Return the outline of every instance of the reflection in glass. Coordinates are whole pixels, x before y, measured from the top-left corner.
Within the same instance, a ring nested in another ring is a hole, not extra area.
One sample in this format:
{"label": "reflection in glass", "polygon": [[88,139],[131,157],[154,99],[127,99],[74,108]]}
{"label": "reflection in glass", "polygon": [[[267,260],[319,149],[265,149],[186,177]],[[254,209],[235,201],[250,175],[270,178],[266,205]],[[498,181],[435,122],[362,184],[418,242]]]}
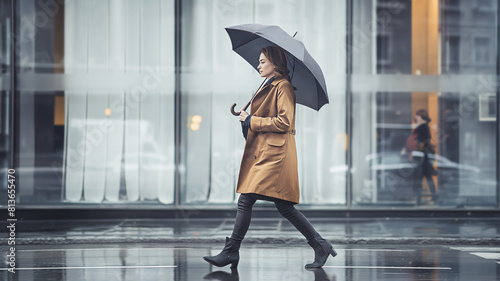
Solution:
{"label": "reflection in glass", "polygon": [[[358,51],[353,57],[353,74],[373,74],[373,92],[353,92],[353,112],[364,112],[353,116],[353,200],[355,205],[370,205],[413,206],[422,199],[425,205],[453,207],[483,206],[495,207],[497,197],[496,182],[496,136],[497,132],[495,88],[496,83],[490,79],[497,74],[498,39],[497,6],[497,1],[386,1],[380,0],[373,3],[376,13],[370,13],[370,4],[355,1],[354,11],[353,42]],[[429,156],[436,174],[422,182],[414,176],[419,173],[419,165],[402,157],[407,138],[415,128],[414,116],[419,109],[427,109],[432,120],[429,124],[433,151]],[[437,83],[434,91],[412,91],[412,86],[399,84],[410,90],[404,91],[377,91],[380,74],[395,74],[391,77],[395,84],[403,77],[419,88],[419,75],[436,75],[440,81],[445,81],[443,75],[458,85],[463,79],[460,75],[471,74],[482,75],[473,80],[475,92],[448,89],[445,83]],[[436,190],[439,200],[432,200],[432,182],[436,182]],[[417,192],[415,186],[422,186],[422,196]],[[373,42],[366,38],[377,38]],[[376,25],[370,25],[376,19]]]}

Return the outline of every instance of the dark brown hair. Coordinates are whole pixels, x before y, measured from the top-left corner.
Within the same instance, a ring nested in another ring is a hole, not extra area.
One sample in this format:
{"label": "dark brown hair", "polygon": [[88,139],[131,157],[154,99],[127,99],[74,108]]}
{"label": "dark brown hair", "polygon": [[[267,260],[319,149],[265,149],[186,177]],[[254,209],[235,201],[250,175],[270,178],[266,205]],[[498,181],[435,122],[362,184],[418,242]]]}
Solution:
{"label": "dark brown hair", "polygon": [[268,46],[261,49],[260,52],[264,54],[267,59],[274,65],[276,66],[275,70],[278,75],[283,76],[289,81],[290,81],[289,72],[290,72],[287,67],[287,60],[285,52],[283,49],[277,46]]}
{"label": "dark brown hair", "polygon": [[421,109],[416,112],[416,115],[418,115],[424,120],[427,122],[429,122],[432,120],[429,117],[428,111],[424,109]]}

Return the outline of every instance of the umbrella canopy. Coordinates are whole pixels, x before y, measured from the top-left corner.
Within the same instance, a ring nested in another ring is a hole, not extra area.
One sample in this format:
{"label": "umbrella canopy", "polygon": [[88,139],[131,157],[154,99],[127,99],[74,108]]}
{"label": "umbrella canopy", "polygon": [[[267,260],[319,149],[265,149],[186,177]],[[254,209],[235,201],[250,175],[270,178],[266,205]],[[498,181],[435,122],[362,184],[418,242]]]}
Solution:
{"label": "umbrella canopy", "polygon": [[308,52],[303,43],[295,39],[277,26],[254,24],[245,24],[225,28],[229,35],[232,43],[232,49],[241,56],[257,70],[261,48],[274,45],[280,47],[285,50],[287,56],[288,68],[290,71],[291,83],[295,88],[296,102],[316,110],[318,110],[325,104],[329,103],[325,80],[321,69],[317,63]]}

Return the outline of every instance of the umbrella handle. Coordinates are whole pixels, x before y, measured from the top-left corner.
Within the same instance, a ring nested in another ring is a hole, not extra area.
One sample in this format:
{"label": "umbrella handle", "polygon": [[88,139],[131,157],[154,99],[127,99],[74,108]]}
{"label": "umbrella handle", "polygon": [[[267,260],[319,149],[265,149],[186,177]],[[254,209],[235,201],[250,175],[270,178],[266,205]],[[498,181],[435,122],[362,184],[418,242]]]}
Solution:
{"label": "umbrella handle", "polygon": [[[235,106],[236,108],[236,103],[234,103],[231,107],[230,112],[231,110],[231,113],[235,116],[239,116],[240,114],[234,111]],[[246,106],[242,109],[244,111],[250,106],[251,102],[252,101],[248,102]]]}
{"label": "umbrella handle", "polygon": [[235,112],[234,108],[235,108],[237,104],[235,102],[231,107],[230,109],[231,113],[235,116],[239,116],[239,113]]}
{"label": "umbrella handle", "polygon": [[[259,89],[257,90],[252,98],[242,110],[245,111],[250,105],[253,99],[257,93],[258,93],[262,86],[267,80],[268,79],[264,79],[264,80],[259,87]],[[234,103],[231,107],[230,112],[235,116],[239,116],[239,113],[235,112],[234,109],[236,107],[236,103]]]}

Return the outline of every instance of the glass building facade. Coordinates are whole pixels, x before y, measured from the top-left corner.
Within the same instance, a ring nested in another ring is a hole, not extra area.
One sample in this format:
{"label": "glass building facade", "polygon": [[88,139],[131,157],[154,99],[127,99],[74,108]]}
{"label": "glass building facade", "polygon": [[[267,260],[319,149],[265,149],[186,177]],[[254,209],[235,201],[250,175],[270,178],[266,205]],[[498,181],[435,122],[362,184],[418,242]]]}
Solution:
{"label": "glass building facade", "polygon": [[416,165],[404,157],[403,149],[415,125],[413,120],[417,110],[426,109],[431,119],[429,124],[435,153],[429,155],[435,171],[432,177],[439,199],[431,202],[427,180],[422,181],[423,208],[462,209],[500,209],[498,96],[499,90],[499,4],[493,0],[314,0],[250,0],[0,0],[0,191],[0,205],[7,205],[7,169],[16,169],[17,205],[26,207],[109,206],[125,209],[132,205],[146,208],[191,206],[233,208],[238,196],[235,191],[244,142],[238,120],[230,114],[229,108],[235,102],[240,106],[246,104],[262,80],[255,70],[233,51],[224,27],[246,23],[278,25],[301,41],[322,68],[331,102],[317,112],[299,105],[296,114],[296,136],[302,206],[329,209],[395,208],[416,209]]}

